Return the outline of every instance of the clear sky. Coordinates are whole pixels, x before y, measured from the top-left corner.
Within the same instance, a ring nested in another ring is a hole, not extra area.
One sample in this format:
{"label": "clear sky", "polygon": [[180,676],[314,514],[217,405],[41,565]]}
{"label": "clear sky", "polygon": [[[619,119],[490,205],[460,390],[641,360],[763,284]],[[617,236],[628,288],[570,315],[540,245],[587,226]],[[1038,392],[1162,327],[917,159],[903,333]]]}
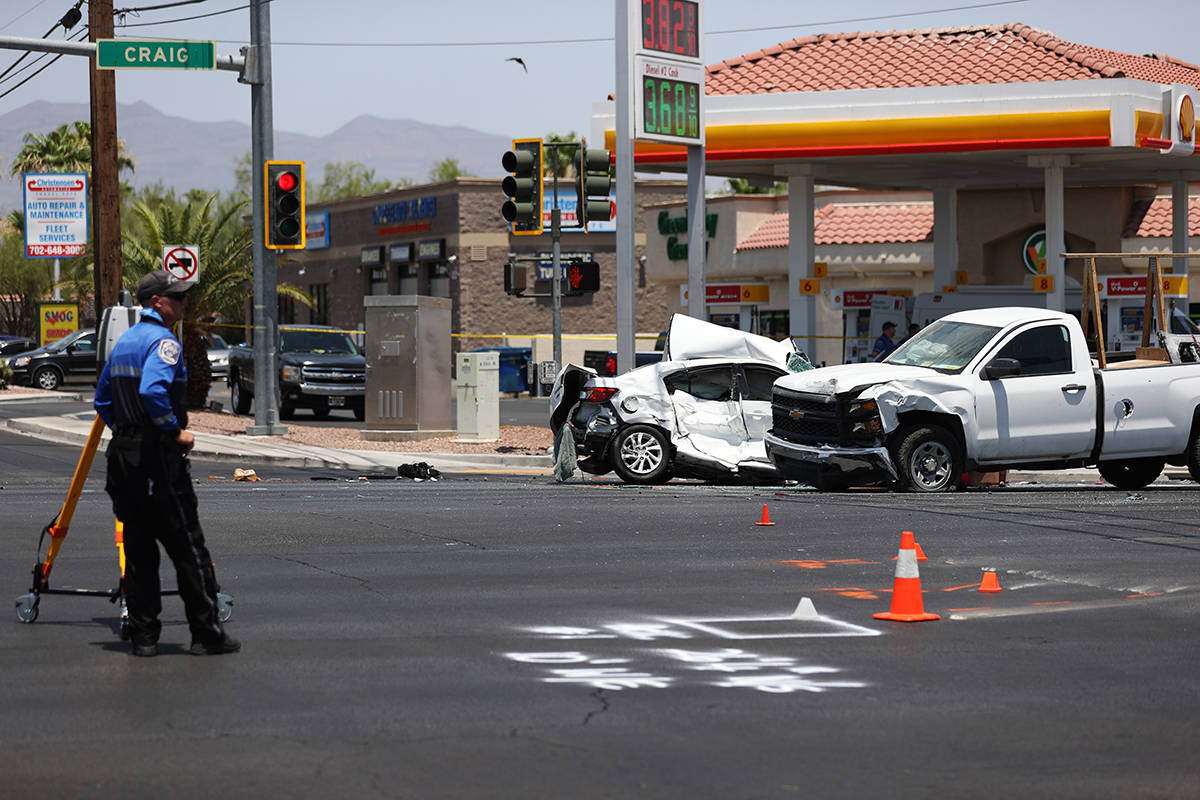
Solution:
{"label": "clear sky", "polygon": [[[544,3],[480,0],[273,0],[270,11],[274,70],[273,106],[276,129],[323,136],[362,115],[462,126],[510,137],[589,131],[591,104],[614,90],[614,3],[595,0],[558,0]],[[1124,0],[1007,0],[842,0],[833,3],[792,0],[705,0],[704,61],[712,63],[799,36],[822,33],[1024,22],[1067,40],[1139,54],[1158,52],[1200,64],[1200,42],[1195,23],[1200,17],[1192,0],[1165,0],[1146,4]],[[170,115],[205,121],[250,119],[249,87],[237,83],[234,72],[118,71],[117,96],[120,103],[145,102]],[[218,53],[235,53],[249,37],[248,0],[204,0],[171,8],[125,13],[116,36],[216,40]],[[0,114],[34,101],[89,102],[86,59],[68,55],[0,100]],[[72,4],[74,0],[3,0],[0,4],[0,36],[42,37]],[[114,0],[118,9],[162,5],[173,0]],[[8,92],[33,69],[0,79],[0,93]],[[168,20],[228,10],[232,13],[166,24]],[[0,50],[0,72],[20,54]],[[527,72],[509,57],[523,58]],[[50,38],[65,38],[60,27]]]}

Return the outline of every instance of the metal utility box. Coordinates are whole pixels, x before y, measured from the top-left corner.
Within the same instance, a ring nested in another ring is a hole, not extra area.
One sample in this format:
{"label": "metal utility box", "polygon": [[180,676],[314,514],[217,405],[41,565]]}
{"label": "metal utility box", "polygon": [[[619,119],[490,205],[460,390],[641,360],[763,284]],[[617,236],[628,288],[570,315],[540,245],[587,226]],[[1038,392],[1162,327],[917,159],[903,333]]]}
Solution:
{"label": "metal utility box", "polygon": [[457,413],[458,439],[494,440],[499,438],[499,390],[500,356],[496,351],[459,353],[456,359]]}
{"label": "metal utility box", "polygon": [[366,376],[366,420],[368,430],[416,431],[425,430],[447,431],[452,429],[450,393],[451,341],[451,300],[417,295],[377,295],[364,297]]}

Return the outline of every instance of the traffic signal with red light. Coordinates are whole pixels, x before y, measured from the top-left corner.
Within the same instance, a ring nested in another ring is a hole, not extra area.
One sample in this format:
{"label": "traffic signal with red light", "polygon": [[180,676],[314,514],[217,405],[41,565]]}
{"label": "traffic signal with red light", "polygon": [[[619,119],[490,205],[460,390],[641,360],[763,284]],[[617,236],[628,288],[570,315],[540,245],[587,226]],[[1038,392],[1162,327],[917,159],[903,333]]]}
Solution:
{"label": "traffic signal with red light", "polygon": [[509,199],[502,204],[502,217],[509,222],[512,235],[540,235],[543,231],[542,208],[543,185],[542,144],[541,139],[513,139],[512,144],[513,149],[502,156],[502,166],[510,175],[503,179],[502,188]]}
{"label": "traffic signal with red light", "polygon": [[265,173],[265,238],[265,246],[270,249],[305,249],[304,161],[268,161],[264,163]]}
{"label": "traffic signal with red light", "polygon": [[599,264],[595,262],[578,262],[569,264],[566,268],[566,276],[569,287],[568,291],[573,294],[578,294],[598,291],[600,286],[599,271]]}

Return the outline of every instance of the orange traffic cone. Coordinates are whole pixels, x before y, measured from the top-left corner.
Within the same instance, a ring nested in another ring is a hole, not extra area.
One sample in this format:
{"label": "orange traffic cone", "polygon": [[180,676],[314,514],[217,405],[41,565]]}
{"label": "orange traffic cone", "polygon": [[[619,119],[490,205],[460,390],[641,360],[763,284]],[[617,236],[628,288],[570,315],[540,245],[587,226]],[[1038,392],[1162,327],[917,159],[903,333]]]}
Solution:
{"label": "orange traffic cone", "polygon": [[997,575],[994,570],[984,570],[983,577],[978,592],[985,593],[998,593],[1003,590],[999,584]]}
{"label": "orange traffic cone", "polygon": [[[916,560],[919,562],[925,562],[929,560],[925,554],[922,547],[919,542],[914,542],[915,546],[916,554]],[[898,556],[891,559],[893,560],[897,560]]]}
{"label": "orange traffic cone", "polygon": [[759,526],[772,526],[775,524],[770,519],[767,504],[764,503],[762,511],[761,521],[754,523]]}
{"label": "orange traffic cone", "polygon": [[890,611],[873,614],[874,618],[887,620],[911,622],[941,619],[939,615],[924,612],[916,554],[916,550],[913,532],[904,530],[897,559]]}

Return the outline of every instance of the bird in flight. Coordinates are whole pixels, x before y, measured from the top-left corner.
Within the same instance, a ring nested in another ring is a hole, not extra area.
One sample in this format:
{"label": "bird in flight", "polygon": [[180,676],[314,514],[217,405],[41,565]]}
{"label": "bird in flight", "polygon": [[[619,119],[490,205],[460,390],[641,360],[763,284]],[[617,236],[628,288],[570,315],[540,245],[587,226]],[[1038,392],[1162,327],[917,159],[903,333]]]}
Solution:
{"label": "bird in flight", "polygon": [[520,65],[524,69],[526,73],[528,73],[528,69],[525,63],[522,58],[518,57],[511,57],[504,60],[515,62]]}

